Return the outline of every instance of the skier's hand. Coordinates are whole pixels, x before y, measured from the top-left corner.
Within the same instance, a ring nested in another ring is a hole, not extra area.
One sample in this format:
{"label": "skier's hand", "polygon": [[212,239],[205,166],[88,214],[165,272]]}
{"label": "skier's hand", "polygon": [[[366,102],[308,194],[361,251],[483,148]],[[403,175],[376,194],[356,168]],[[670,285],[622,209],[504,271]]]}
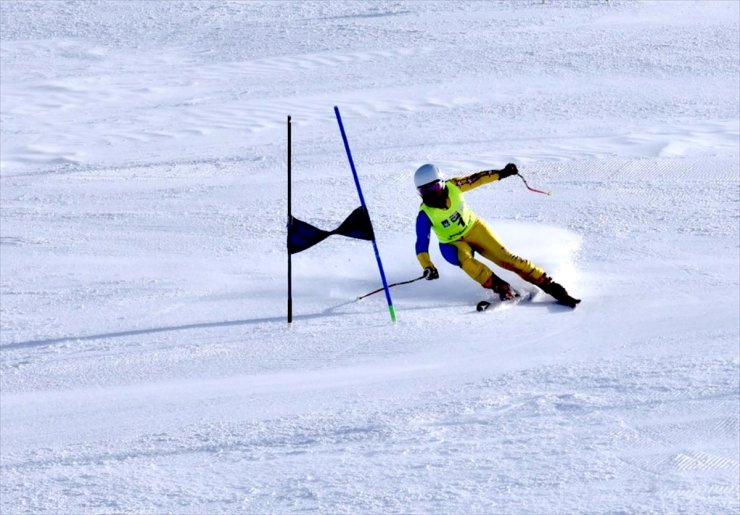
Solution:
{"label": "skier's hand", "polygon": [[427,280],[434,280],[439,278],[439,274],[437,269],[433,266],[431,266],[424,268],[424,270],[423,277]]}
{"label": "skier's hand", "polygon": [[503,170],[499,171],[499,178],[502,179],[508,177],[512,175],[518,174],[518,169],[516,165],[512,163],[508,163],[504,168]]}

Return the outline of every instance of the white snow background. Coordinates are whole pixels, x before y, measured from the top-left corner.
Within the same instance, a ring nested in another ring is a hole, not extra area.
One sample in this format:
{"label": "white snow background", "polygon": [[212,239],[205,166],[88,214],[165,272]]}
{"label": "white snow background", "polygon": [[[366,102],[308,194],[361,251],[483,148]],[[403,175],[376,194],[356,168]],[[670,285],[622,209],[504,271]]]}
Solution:
{"label": "white snow background", "polygon": [[[614,1],[421,2],[19,1],[0,2],[1,74],[1,318],[0,513],[288,513],[738,513],[740,509],[739,339],[740,309],[740,2]],[[419,201],[412,184],[413,170],[424,162],[436,162],[448,176],[516,163],[532,187],[553,191],[552,197],[531,193],[516,176],[475,190],[466,198],[512,250],[538,263],[584,302],[572,312],[540,294],[530,303],[480,314],[473,309],[485,292],[431,248],[442,277],[391,289],[399,320],[392,324],[382,293],[356,303],[354,298],[381,286],[371,243],[335,236],[293,258],[295,322],[286,324],[286,115],[293,116],[293,215],[327,230],[336,227],[359,203],[332,106],[340,107],[389,282],[412,279],[421,273],[414,251],[414,223]]]}

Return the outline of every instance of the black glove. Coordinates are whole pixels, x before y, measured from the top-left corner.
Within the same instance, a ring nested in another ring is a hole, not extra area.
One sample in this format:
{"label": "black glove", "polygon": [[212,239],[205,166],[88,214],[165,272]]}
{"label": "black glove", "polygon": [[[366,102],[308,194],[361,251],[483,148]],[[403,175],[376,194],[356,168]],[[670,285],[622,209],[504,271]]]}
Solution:
{"label": "black glove", "polygon": [[508,163],[503,169],[504,170],[499,171],[499,178],[502,179],[508,177],[512,175],[518,174],[518,170],[516,165],[512,163]]}
{"label": "black glove", "polygon": [[431,266],[424,268],[424,270],[423,277],[428,280],[434,280],[439,278],[439,274],[437,269],[433,266]]}

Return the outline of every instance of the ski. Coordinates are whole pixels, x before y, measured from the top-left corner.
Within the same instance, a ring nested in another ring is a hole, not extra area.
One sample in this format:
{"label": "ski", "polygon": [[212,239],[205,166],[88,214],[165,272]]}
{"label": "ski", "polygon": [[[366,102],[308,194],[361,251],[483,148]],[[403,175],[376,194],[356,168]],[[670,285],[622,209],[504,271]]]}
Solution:
{"label": "ski", "polygon": [[484,300],[482,300],[476,305],[476,309],[479,313],[486,310],[490,307],[492,303],[488,301]]}
{"label": "ski", "polygon": [[511,290],[515,291],[516,295],[514,298],[507,300],[491,300],[493,301],[483,300],[477,303],[476,307],[476,311],[480,312],[485,311],[492,307],[512,306],[521,303],[521,302],[531,300],[533,293],[527,290],[523,291],[519,291]]}
{"label": "ski", "polygon": [[572,297],[569,296],[565,299],[558,300],[558,303],[565,306],[569,307],[573,309],[581,302],[581,299],[576,299]]}
{"label": "ski", "polygon": [[[511,306],[522,302],[531,300],[535,293],[528,291],[520,292],[518,296],[509,300],[491,300],[493,301],[483,300],[477,303],[476,307],[476,311],[480,312],[485,311],[492,307],[507,306]],[[571,297],[566,298],[568,299],[556,300],[556,303],[574,309],[582,300]]]}

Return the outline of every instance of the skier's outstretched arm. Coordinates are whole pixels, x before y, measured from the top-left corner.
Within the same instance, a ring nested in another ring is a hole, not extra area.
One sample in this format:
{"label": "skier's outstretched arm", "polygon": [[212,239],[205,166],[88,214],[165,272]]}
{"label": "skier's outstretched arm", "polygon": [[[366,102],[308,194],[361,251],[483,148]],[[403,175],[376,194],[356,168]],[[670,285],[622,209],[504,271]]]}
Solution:
{"label": "skier's outstretched arm", "polygon": [[453,182],[464,192],[471,190],[479,186],[511,176],[518,173],[518,170],[515,164],[509,163],[501,170],[487,170],[474,173],[466,176],[456,177],[448,180]]}

